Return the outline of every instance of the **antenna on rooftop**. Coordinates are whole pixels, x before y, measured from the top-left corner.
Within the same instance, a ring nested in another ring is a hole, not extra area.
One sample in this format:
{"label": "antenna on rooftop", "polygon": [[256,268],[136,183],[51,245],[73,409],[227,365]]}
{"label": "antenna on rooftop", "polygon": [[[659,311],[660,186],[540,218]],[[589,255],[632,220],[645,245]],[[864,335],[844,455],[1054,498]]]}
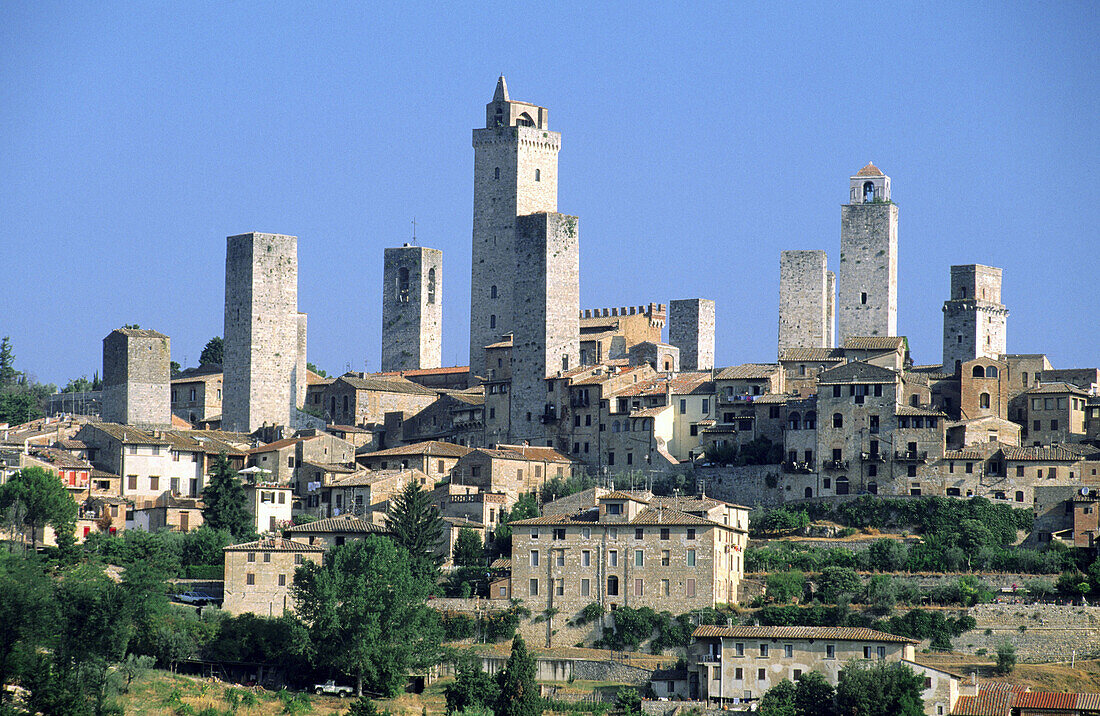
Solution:
{"label": "antenna on rooftop", "polygon": [[411,222],[413,228],[412,233],[412,244],[416,246],[417,239],[416,234],[416,230],[417,222],[414,216]]}

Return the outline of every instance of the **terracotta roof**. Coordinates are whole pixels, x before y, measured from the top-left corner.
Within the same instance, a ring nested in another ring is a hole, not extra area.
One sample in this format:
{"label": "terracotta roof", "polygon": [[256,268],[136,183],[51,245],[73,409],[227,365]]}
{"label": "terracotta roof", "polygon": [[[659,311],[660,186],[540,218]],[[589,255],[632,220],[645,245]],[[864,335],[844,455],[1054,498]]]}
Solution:
{"label": "terracotta roof", "polygon": [[496,447],[498,451],[508,451],[514,453],[518,453],[521,458],[529,460],[548,462],[580,463],[581,461],[564,454],[550,447],[504,444],[498,444]]}
{"label": "terracotta roof", "polygon": [[712,509],[718,506],[726,506],[744,509],[752,509],[745,506],[727,502],[706,496],[694,495],[692,496],[654,497],[653,502],[662,506],[690,513]]}
{"label": "terracotta roof", "polygon": [[511,559],[507,558],[497,558],[489,565],[490,569],[497,570],[510,570],[512,565],[511,563]]}
{"label": "terracotta roof", "polygon": [[667,405],[633,410],[629,413],[631,418],[636,418],[657,417],[666,411],[671,409],[671,406]]}
{"label": "terracotta roof", "polygon": [[372,431],[362,427],[346,425],[334,425],[327,425],[324,430],[327,432],[338,431],[336,432],[355,433],[371,433]]}
{"label": "terracotta roof", "polygon": [[1005,447],[1003,451],[1006,460],[1023,461],[1068,461],[1073,462],[1083,459],[1087,456],[1096,453],[1097,449],[1090,446],[1071,444],[1060,444],[1062,445],[1043,446]]}
{"label": "terracotta roof", "polygon": [[882,171],[877,168],[872,162],[868,162],[868,164],[861,169],[855,176],[863,176],[867,177],[872,176],[885,176]]}
{"label": "terracotta roof", "polygon": [[358,390],[395,393],[425,395],[436,395],[437,391],[418,384],[400,376],[379,374],[369,374],[363,378],[356,375],[343,375],[337,378],[336,382],[344,382]]}
{"label": "terracotta roof", "polygon": [[492,349],[511,348],[513,344],[512,340],[509,336],[509,338],[483,347],[486,349]]}
{"label": "terracotta roof", "polygon": [[469,372],[469,366],[455,366],[453,367],[430,368],[399,371],[389,371],[381,373],[380,375],[417,376],[444,375],[467,373]]}
{"label": "terracotta roof", "polygon": [[311,370],[307,369],[306,379],[307,377],[307,385],[328,384],[334,381],[334,378],[323,376]]}
{"label": "terracotta roof", "polygon": [[67,468],[91,470],[93,465],[65,450],[57,448],[39,447],[36,446],[31,448],[31,456],[59,468]]}
{"label": "terracotta roof", "polygon": [[480,522],[463,517],[449,516],[441,516],[442,520],[455,527],[468,527],[472,529],[484,529],[484,524]]}
{"label": "terracotta roof", "polygon": [[781,352],[779,356],[779,361],[829,362],[843,362],[844,358],[843,350],[838,348],[788,348]]}
{"label": "terracotta roof", "polygon": [[247,451],[247,454],[256,454],[275,451],[288,447],[296,445],[297,443],[313,439],[318,436],[305,436],[303,437],[297,437],[287,438],[263,445]]}
{"label": "terracotta roof", "polygon": [[222,551],[269,551],[292,552],[313,552],[320,553],[325,551],[324,547],[318,546],[283,538],[269,538],[252,542],[226,546]]}
{"label": "terracotta roof", "polygon": [[1011,710],[1013,694],[1009,692],[999,692],[985,691],[975,696],[966,695],[959,696],[951,712],[952,716],[1008,716]]}
{"label": "terracotta roof", "polygon": [[752,398],[750,402],[754,404],[785,404],[791,400],[791,396],[782,394],[763,394],[765,395],[753,396],[749,396]]}
{"label": "terracotta roof", "polygon": [[647,504],[651,501],[651,496],[647,493],[632,491],[613,491],[602,495],[597,498],[599,500],[630,500]]}
{"label": "terracotta roof", "polygon": [[895,351],[906,345],[906,338],[902,336],[853,336],[846,339],[843,346],[844,350],[864,350],[887,351]]}
{"label": "terracotta roof", "polygon": [[901,416],[923,416],[940,417],[945,418],[949,416],[935,408],[930,408],[907,406],[903,405],[896,408],[896,415]]}
{"label": "terracotta roof", "polygon": [[[736,528],[726,526],[711,520],[670,508],[661,508],[647,507],[628,523],[615,523],[610,526],[632,526],[651,525],[674,526],[719,527],[737,531]],[[589,525],[598,523],[599,515],[595,509],[569,515],[556,514],[516,521],[509,523],[515,526],[558,525]],[[607,499],[606,495],[600,499]]]}
{"label": "terracotta roof", "polygon": [[818,384],[835,383],[852,383],[856,382],[873,383],[892,383],[896,381],[897,375],[894,371],[864,362],[852,362],[822,372],[818,377]]}
{"label": "terracotta roof", "polygon": [[451,443],[430,440],[412,444],[374,451],[365,450],[361,447],[357,454],[357,458],[365,458],[420,455],[450,457],[459,458],[471,452],[471,448]]}
{"label": "terracotta roof", "polygon": [[920,642],[909,638],[886,633],[867,628],[795,626],[720,626],[704,625],[696,628],[692,637],[715,637],[781,639],[816,639],[842,641],[865,641],[915,644]]}
{"label": "terracotta roof", "polygon": [[1016,694],[1013,704],[1013,708],[1018,709],[1023,708],[1046,709],[1077,709],[1078,693],[1036,692],[1025,692]]}
{"label": "terracotta roof", "polygon": [[1037,394],[1051,394],[1072,393],[1077,395],[1088,396],[1088,392],[1074,385],[1063,382],[1053,382],[1042,384],[1023,392],[1028,395]]}
{"label": "terracotta roof", "polygon": [[295,534],[304,533],[312,533],[351,532],[384,534],[386,530],[382,527],[352,515],[343,515],[322,519],[306,524],[293,526],[286,531]]}
{"label": "terracotta roof", "polygon": [[155,437],[153,432],[135,428],[131,426],[113,423],[90,423],[92,427],[97,428],[111,437],[125,444],[148,445],[169,445],[168,441],[161,437]]}
{"label": "terracotta roof", "polygon": [[715,375],[715,380],[731,380],[735,379],[748,380],[756,380],[769,378],[779,370],[779,364],[761,364],[747,363],[718,370]]}
{"label": "terracotta roof", "polygon": [[363,471],[337,481],[331,486],[336,488],[363,486],[369,486],[387,480],[401,477],[416,479],[429,477],[418,469],[393,469],[395,470]]}
{"label": "terracotta roof", "polygon": [[[214,372],[200,372],[190,373],[186,371],[170,381],[173,385],[177,385],[181,384],[205,382],[222,379],[223,375],[220,367],[214,367]],[[188,369],[197,371],[200,369]]]}

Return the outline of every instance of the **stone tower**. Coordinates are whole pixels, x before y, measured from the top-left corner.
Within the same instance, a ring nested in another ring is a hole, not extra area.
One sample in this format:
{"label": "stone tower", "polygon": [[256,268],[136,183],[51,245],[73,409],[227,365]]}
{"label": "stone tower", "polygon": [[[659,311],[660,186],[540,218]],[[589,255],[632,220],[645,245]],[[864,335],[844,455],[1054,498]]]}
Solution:
{"label": "stone tower", "polygon": [[558,152],[560,148],[560,133],[548,131],[548,109],[510,99],[505,81],[501,75],[492,100],[487,106],[485,129],[473,129],[474,165],[474,194],[470,331],[470,371],[479,371],[484,364],[483,348],[514,330],[515,295],[510,272],[516,263],[515,242],[517,216],[557,211]]}
{"label": "stone tower", "polygon": [[290,426],[299,391],[299,356],[305,353],[299,339],[305,339],[305,324],[297,310],[297,237],[263,233],[249,233],[227,237],[223,383],[223,428],[232,431],[251,432],[264,425]]}
{"label": "stone tower", "polygon": [[112,331],[103,341],[103,386],[101,415],[102,421],[142,427],[171,428],[170,376],[170,338],[154,330],[123,328]]}
{"label": "stone tower", "polygon": [[442,313],[442,250],[404,244],[403,248],[385,248],[382,305],[382,348],[381,371],[395,371],[441,367]]}
{"label": "stone tower", "polygon": [[308,325],[307,314],[299,312],[297,316],[297,358],[295,374],[295,407],[300,408],[305,406],[308,386],[307,373],[307,329]]}
{"label": "stone tower", "polygon": [[869,162],[863,169],[850,178],[850,202],[842,207],[841,250],[839,277],[839,318],[840,344],[852,336],[897,336],[897,240],[898,208],[891,200],[890,178]]}
{"label": "stone tower", "polygon": [[668,317],[669,335],[669,343],[680,350],[680,369],[685,370],[711,370],[714,366],[715,336],[715,301],[708,299],[695,298],[670,301]]}
{"label": "stone tower", "polygon": [[543,419],[554,396],[548,396],[546,378],[560,371],[579,366],[579,237],[577,217],[553,213],[537,213],[517,217],[514,295],[516,306],[520,308],[515,316],[511,357],[510,433],[512,442],[527,441],[546,445],[548,434]]}
{"label": "stone tower", "polygon": [[778,349],[780,353],[789,348],[834,348],[835,297],[836,275],[827,270],[827,257],[825,251],[807,250],[781,251],[780,262],[780,292]]}
{"label": "stone tower", "polygon": [[950,298],[943,305],[943,368],[945,372],[954,373],[962,363],[981,357],[996,360],[1006,352],[1006,334],[1008,310],[1001,301],[1002,269],[975,264],[951,266],[950,270],[951,286]]}

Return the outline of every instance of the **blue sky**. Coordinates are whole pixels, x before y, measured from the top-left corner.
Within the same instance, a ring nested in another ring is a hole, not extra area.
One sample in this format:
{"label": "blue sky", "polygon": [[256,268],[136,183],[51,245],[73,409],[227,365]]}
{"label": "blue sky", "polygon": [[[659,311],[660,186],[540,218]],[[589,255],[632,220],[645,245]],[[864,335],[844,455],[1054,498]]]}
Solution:
{"label": "blue sky", "polygon": [[102,337],[131,322],[171,335],[174,359],[193,366],[208,337],[222,334],[225,236],[253,230],[299,235],[299,305],[310,314],[309,359],[330,372],[379,368],[382,249],[408,240],[415,215],[421,243],[444,250],[444,363],[463,364],[467,355],[472,197],[471,129],[482,124],[498,73],[506,74],[512,97],[550,107],[550,127],[562,133],[558,210],[581,216],[581,307],[620,306],[698,296],[717,300],[717,359],[722,365],[775,359],[779,255],[782,249],[824,249],[838,266],[840,215],[850,176],[871,159],[890,176],[899,207],[899,332],[908,335],[917,363],[938,363],[950,264],[982,263],[1003,267],[1010,352],[1046,352],[1057,368],[1099,365],[1098,123],[1100,4],[1084,2],[1012,3],[679,4],[537,3],[487,5],[348,3],[23,3],[0,4],[0,260],[6,269],[0,299],[0,335],[11,335],[20,368],[56,384],[99,369]]}

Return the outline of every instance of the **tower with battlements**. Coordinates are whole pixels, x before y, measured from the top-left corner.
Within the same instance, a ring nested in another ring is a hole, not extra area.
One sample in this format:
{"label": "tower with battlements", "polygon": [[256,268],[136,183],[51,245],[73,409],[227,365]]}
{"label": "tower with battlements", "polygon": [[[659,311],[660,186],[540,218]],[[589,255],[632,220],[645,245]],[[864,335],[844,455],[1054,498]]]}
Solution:
{"label": "tower with battlements", "polygon": [[386,372],[441,367],[442,313],[442,254],[441,250],[405,244],[402,248],[385,248],[382,302],[382,348],[381,369]]}
{"label": "tower with battlements", "polygon": [[515,288],[511,273],[516,264],[516,217],[543,212],[557,212],[558,153],[560,149],[560,134],[549,130],[547,109],[533,104],[511,100],[504,77],[500,76],[491,102],[486,107],[486,127],[473,130],[474,164],[474,193],[470,330],[470,370],[477,370],[484,365],[484,347],[500,340],[502,335],[514,332],[516,312],[524,310],[516,305]]}
{"label": "tower with battlements", "polygon": [[979,358],[997,359],[1006,352],[1006,334],[1008,310],[1001,301],[1002,269],[994,267],[973,264],[952,266],[950,270],[951,286],[950,298],[943,305],[943,368],[945,372],[956,372],[962,363]]}
{"label": "tower with battlements", "polygon": [[669,343],[680,350],[680,369],[685,370],[711,370],[714,366],[715,338],[715,302],[709,299],[696,298],[674,300],[670,301],[668,315]]}
{"label": "tower with battlements", "polygon": [[305,384],[305,375],[299,375],[299,363],[304,364],[305,320],[297,309],[297,237],[263,233],[248,233],[227,238],[225,299],[222,427],[227,430],[251,432],[265,425],[291,426],[300,391],[299,384]]}
{"label": "tower with battlements", "polygon": [[897,245],[898,209],[891,199],[890,178],[869,162],[864,168],[850,178],[850,202],[842,206],[841,251],[838,279],[839,287],[839,320],[840,344],[852,336],[897,336]]}
{"label": "tower with battlements", "polygon": [[142,427],[171,428],[170,378],[171,374],[170,338],[154,330],[123,328],[111,332],[103,341],[103,385],[101,415],[103,421]]}
{"label": "tower with battlements", "polygon": [[780,262],[779,353],[791,348],[834,348],[835,304],[836,276],[827,269],[827,257],[824,251],[809,250],[781,251]]}

